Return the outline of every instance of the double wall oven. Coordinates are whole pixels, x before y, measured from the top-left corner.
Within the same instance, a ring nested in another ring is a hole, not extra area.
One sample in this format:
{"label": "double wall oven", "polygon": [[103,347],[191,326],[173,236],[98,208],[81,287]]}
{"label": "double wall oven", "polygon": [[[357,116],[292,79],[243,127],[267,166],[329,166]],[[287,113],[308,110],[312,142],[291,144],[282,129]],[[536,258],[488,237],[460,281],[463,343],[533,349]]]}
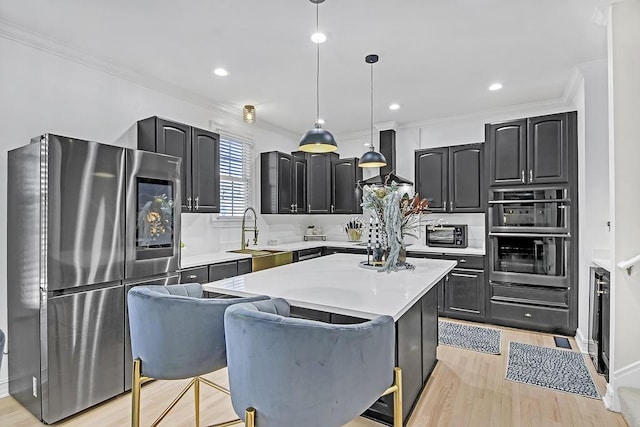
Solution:
{"label": "double wall oven", "polygon": [[489,236],[490,280],[500,282],[564,287],[568,286],[571,236],[570,231],[570,201],[567,187],[540,187],[538,188],[503,189],[492,189],[488,212]]}

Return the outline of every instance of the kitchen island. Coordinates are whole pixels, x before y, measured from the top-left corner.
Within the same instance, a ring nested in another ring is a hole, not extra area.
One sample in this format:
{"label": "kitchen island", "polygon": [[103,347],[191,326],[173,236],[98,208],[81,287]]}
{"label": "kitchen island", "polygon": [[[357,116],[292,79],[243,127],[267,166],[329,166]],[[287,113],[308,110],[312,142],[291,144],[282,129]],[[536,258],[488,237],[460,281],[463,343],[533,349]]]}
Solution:
{"label": "kitchen island", "polygon": [[[403,369],[403,419],[406,421],[431,373],[437,361],[436,356],[438,319],[437,312],[437,284],[457,265],[455,261],[424,259],[410,259],[415,269],[386,273],[360,267],[358,263],[366,258],[361,255],[347,254],[335,254],[328,256],[226,279],[203,285],[204,290],[211,293],[235,296],[267,295],[284,298],[292,305],[292,316],[302,317],[334,323],[357,323],[384,315],[393,316],[396,326],[396,365]],[[393,398],[389,395],[378,400],[364,415],[390,425],[392,421]]]}

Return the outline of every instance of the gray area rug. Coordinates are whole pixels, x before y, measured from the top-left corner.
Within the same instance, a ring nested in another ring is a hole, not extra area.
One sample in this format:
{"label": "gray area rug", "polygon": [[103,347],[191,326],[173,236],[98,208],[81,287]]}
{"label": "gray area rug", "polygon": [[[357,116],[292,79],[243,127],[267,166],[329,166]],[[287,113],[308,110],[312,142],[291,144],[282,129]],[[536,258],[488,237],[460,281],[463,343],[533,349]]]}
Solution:
{"label": "gray area rug", "polygon": [[468,325],[444,321],[439,321],[438,326],[438,343],[445,345],[481,352],[492,354],[500,354],[501,350],[501,331],[496,329]]}
{"label": "gray area rug", "polygon": [[582,354],[578,352],[538,346],[510,341],[509,347],[508,362],[505,378],[512,381],[538,386],[598,399],[600,396],[586,365]]}

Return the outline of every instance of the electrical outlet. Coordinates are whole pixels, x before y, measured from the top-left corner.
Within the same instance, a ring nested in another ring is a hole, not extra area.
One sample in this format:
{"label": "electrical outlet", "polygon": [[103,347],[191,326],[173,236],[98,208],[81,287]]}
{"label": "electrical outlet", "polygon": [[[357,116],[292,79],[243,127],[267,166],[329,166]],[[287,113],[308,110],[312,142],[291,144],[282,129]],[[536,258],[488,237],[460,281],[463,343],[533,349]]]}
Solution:
{"label": "electrical outlet", "polygon": [[37,394],[37,381],[36,377],[32,377],[32,391],[33,397],[38,397]]}

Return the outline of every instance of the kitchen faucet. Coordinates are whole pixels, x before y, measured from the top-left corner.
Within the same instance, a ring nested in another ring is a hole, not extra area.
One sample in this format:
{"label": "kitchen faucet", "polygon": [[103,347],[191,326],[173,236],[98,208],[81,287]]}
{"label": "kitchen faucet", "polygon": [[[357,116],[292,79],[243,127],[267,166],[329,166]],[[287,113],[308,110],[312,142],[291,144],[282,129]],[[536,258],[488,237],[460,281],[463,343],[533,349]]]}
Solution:
{"label": "kitchen faucet", "polygon": [[[254,245],[257,245],[258,237],[257,219],[257,215],[255,211],[251,206],[245,209],[243,215],[242,222],[241,249],[246,249],[249,244],[248,239],[245,243],[245,231],[254,231],[254,236],[253,241]],[[254,218],[254,226],[251,228],[247,228],[245,225],[247,212],[250,210],[253,212]]]}

